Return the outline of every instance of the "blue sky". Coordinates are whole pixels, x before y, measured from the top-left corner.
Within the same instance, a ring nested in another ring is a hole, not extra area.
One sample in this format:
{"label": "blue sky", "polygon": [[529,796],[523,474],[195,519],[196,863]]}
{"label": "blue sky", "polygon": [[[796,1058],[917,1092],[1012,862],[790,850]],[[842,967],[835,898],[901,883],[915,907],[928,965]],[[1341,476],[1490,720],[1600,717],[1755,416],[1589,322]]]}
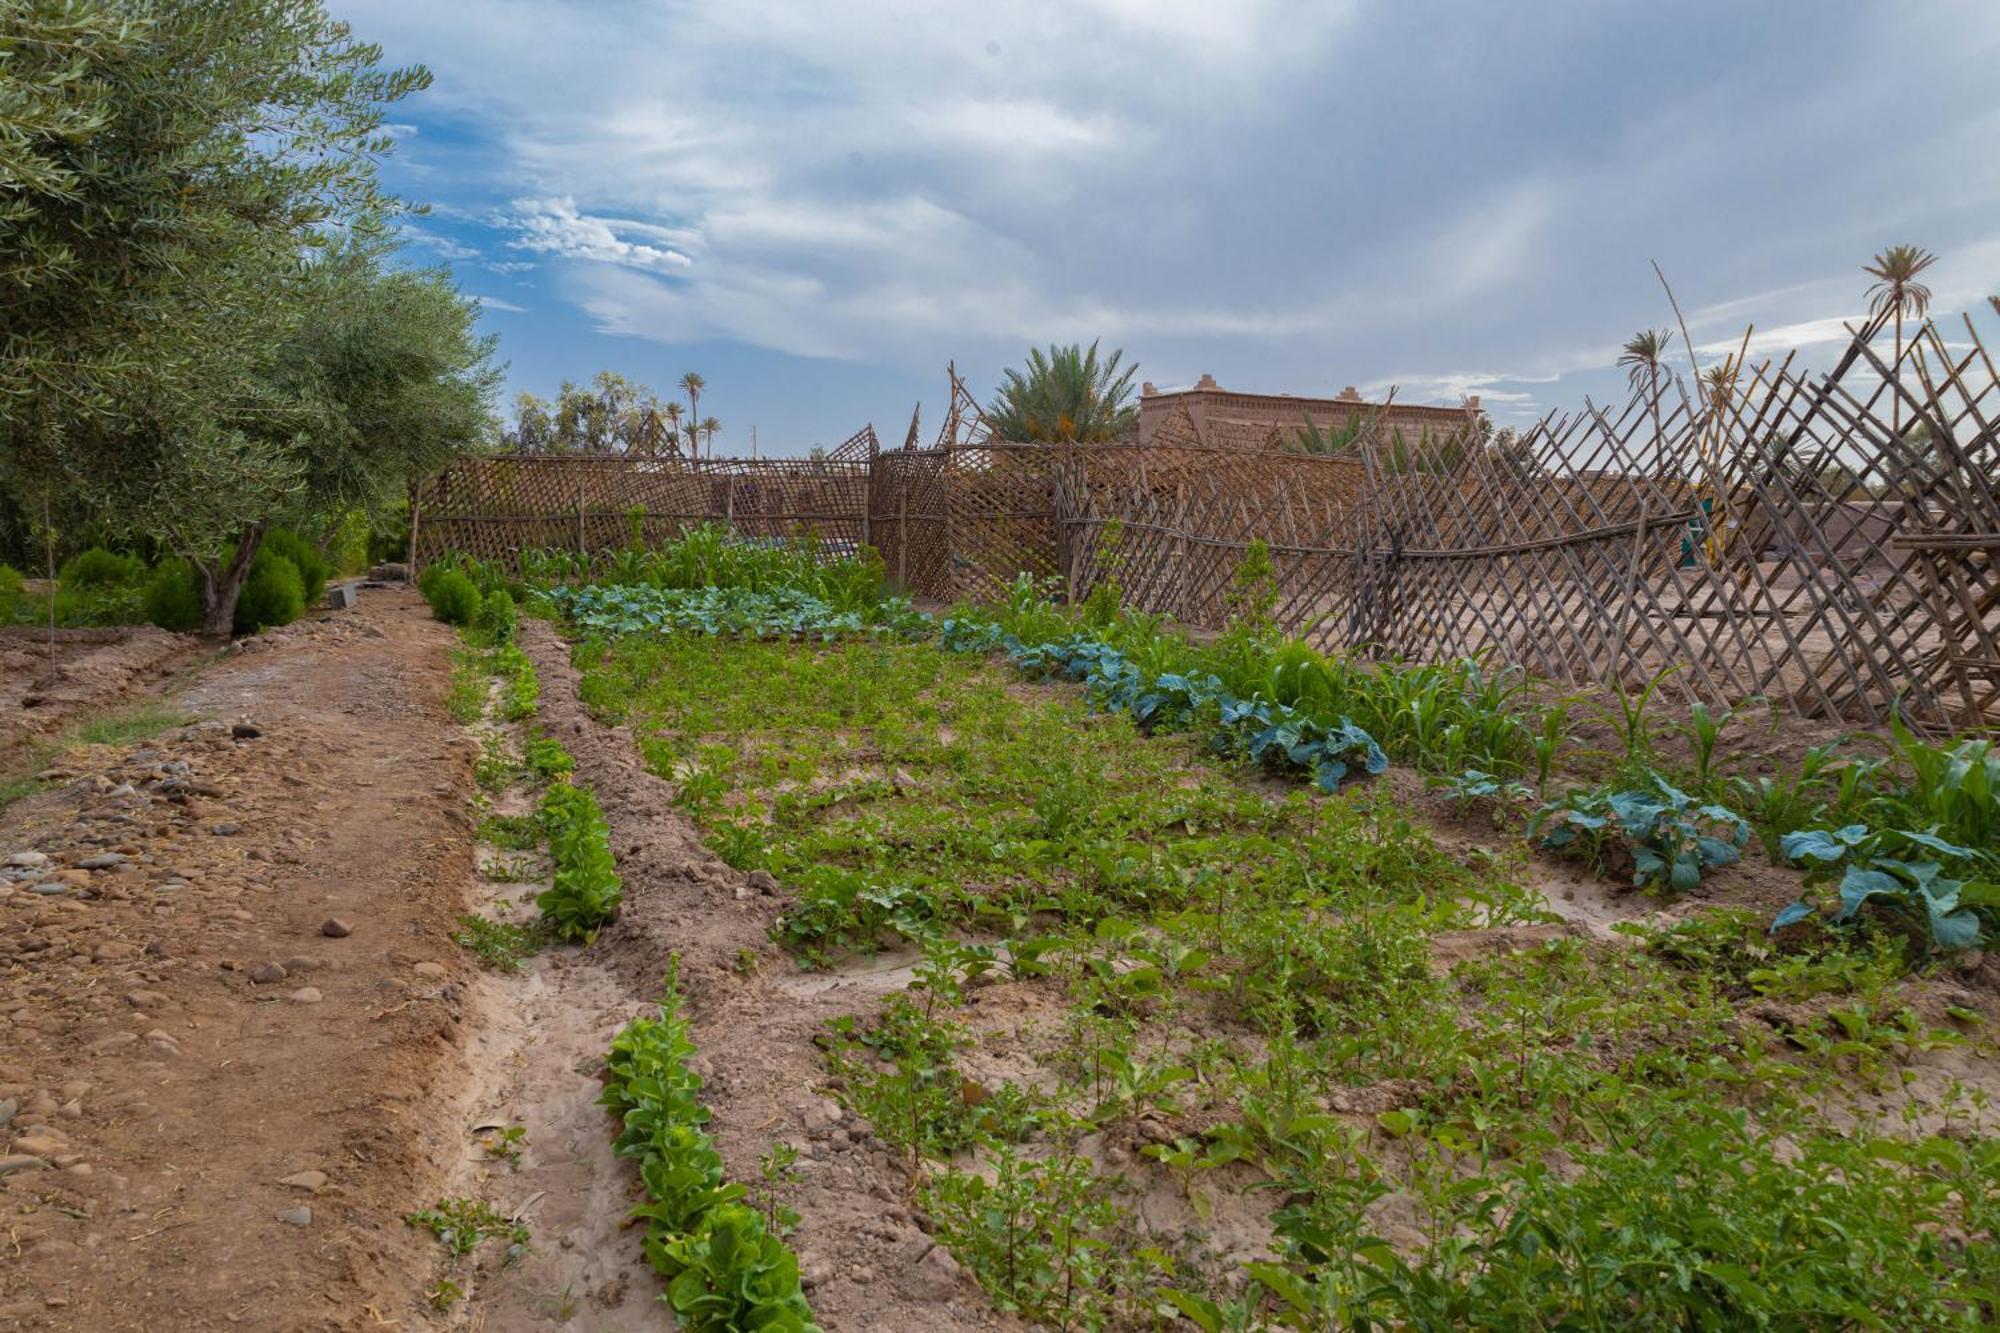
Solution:
{"label": "blue sky", "polygon": [[332,0],[332,10],[398,62],[427,63],[436,85],[398,107],[388,183],[435,210],[409,227],[412,257],[447,263],[502,341],[510,394],[611,368],[666,390],[689,368],[703,373],[722,451],[802,452],[868,423],[898,441],[919,398],[934,425],[950,358],[982,393],[1033,344],[1102,337],[1165,387],[1211,372],[1227,387],[1328,394],[1347,384],[1438,403],[1475,391],[1504,425],[1620,393],[1616,346],[1638,328],[1672,321],[1648,260],[1662,262],[1709,357],[1757,323],[1759,352],[1828,356],[1865,300],[1861,263],[1889,243],[1920,243],[1942,256],[1930,279],[1939,312],[1970,310],[1990,328],[1982,295],[2000,289],[2000,3],[1552,3],[1281,3],[1276,0],[982,0],[899,4],[841,0]]}

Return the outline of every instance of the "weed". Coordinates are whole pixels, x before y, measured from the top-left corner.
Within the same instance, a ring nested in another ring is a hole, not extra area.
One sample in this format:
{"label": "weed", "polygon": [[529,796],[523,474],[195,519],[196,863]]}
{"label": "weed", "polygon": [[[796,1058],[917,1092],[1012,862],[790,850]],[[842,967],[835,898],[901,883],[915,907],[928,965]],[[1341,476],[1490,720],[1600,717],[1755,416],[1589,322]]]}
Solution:
{"label": "weed", "polygon": [[513,1169],[518,1169],[527,1148],[527,1132],[525,1126],[516,1124],[503,1127],[498,1133],[490,1135],[480,1140],[481,1148],[492,1158],[504,1161]]}
{"label": "weed", "polygon": [[454,935],[455,942],[477,955],[485,966],[504,972],[517,971],[522,960],[537,951],[543,942],[540,931],[511,923],[497,922],[468,912],[459,916],[460,928]]}
{"label": "weed", "polygon": [[405,1224],[428,1229],[453,1256],[465,1256],[490,1239],[505,1239],[508,1243],[507,1263],[511,1263],[525,1252],[530,1240],[529,1227],[500,1215],[488,1202],[466,1198],[445,1198],[431,1208],[404,1215]]}

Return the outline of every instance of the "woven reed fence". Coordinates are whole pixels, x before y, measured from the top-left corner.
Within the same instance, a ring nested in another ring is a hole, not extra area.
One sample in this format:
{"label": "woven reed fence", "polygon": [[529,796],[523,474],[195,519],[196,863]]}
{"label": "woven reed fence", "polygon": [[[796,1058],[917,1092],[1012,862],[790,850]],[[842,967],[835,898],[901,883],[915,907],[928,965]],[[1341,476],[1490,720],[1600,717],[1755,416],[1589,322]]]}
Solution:
{"label": "woven reed fence", "polygon": [[1275,571],[1277,623],[1325,648],[1418,661],[1477,654],[1557,681],[1637,688],[1658,677],[1663,695],[1724,705],[1762,697],[1798,714],[1882,725],[1895,704],[1933,733],[2000,727],[2000,376],[1969,320],[1962,339],[1928,323],[1907,339],[1898,360],[1877,322],[1862,329],[1831,371],[1807,375],[1787,361],[1742,368],[1730,387],[1693,396],[1671,375],[1616,408],[1552,414],[1512,440],[1458,443],[1428,458],[1369,430],[1336,457],[1315,457],[1203,434],[1184,419],[1168,421],[1148,444],[1030,445],[993,440],[955,374],[951,412],[933,447],[882,451],[869,430],[818,463],[517,458],[465,461],[425,488],[419,504],[417,559],[456,549],[498,559],[537,544],[591,551],[668,534],[693,521],[724,521],[753,536],[815,535],[875,545],[902,585],[936,599],[999,597],[1024,573],[1079,599],[1113,578],[1126,604],[1206,628],[1226,623],[1236,573],[1253,541],[1266,542]]}

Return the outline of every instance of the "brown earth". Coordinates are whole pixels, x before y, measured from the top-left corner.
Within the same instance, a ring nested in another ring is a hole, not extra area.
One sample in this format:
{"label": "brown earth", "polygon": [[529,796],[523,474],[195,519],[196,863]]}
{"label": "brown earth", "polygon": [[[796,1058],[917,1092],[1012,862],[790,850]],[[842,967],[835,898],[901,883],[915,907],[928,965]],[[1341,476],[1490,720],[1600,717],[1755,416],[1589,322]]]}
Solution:
{"label": "brown earth", "polygon": [[[352,1329],[409,1321],[432,1245],[399,1221],[445,1159],[432,1109],[457,1084],[467,963],[448,935],[467,872],[467,744],[439,707],[448,676],[447,632],[400,592],[373,596],[361,612],[292,627],[205,672],[177,701],[207,720],[138,746],[73,753],[64,763],[77,779],[0,811],[0,857],[48,864],[15,867],[0,886],[0,1104],[9,1154],[1,1165],[0,1326],[87,1330]],[[247,717],[259,735],[232,735],[232,723]],[[321,933],[335,917],[352,933]]]}
{"label": "brown earth", "polygon": [[81,715],[133,695],[148,692],[207,655],[212,648],[193,636],[175,634],[151,626],[56,629],[51,657],[49,631],[27,626],[0,627],[0,763],[7,763],[24,743],[45,736]]}

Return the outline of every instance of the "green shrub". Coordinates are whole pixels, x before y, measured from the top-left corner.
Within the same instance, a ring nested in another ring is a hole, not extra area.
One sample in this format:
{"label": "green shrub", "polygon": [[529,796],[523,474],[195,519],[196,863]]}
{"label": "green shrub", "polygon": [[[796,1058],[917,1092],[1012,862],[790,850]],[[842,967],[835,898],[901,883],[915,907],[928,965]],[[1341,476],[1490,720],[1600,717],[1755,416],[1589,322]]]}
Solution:
{"label": "green shrub", "polygon": [[505,588],[500,588],[481,599],[476,623],[496,646],[512,643],[517,625],[517,613],[514,599]]}
{"label": "green shrub", "polygon": [[144,587],[142,603],[146,618],[155,625],[174,632],[191,633],[201,629],[202,609],[198,577],[191,563],[187,559],[175,558],[163,561],[155,568]]}
{"label": "green shrub", "polygon": [[93,547],[75,556],[62,567],[58,581],[65,587],[80,588],[103,588],[135,583],[146,575],[146,564],[136,556],[117,554],[100,547]]}
{"label": "green shrub", "polygon": [[0,625],[12,623],[20,617],[22,607],[26,600],[24,592],[24,579],[20,572],[8,565],[0,562]]}
{"label": "green shrub", "polygon": [[453,625],[465,625],[471,623],[479,613],[481,598],[477,588],[465,574],[456,569],[445,568],[427,572],[420,585],[437,619]]}
{"label": "green shrub", "polygon": [[291,560],[267,547],[258,549],[242,587],[235,610],[233,629],[236,634],[250,634],[266,628],[289,624],[303,613],[305,606],[303,581],[299,569]]}
{"label": "green shrub", "polygon": [[316,548],[288,529],[278,528],[266,534],[261,548],[291,561],[300,575],[305,606],[316,606],[321,599],[330,570],[327,561]]}

